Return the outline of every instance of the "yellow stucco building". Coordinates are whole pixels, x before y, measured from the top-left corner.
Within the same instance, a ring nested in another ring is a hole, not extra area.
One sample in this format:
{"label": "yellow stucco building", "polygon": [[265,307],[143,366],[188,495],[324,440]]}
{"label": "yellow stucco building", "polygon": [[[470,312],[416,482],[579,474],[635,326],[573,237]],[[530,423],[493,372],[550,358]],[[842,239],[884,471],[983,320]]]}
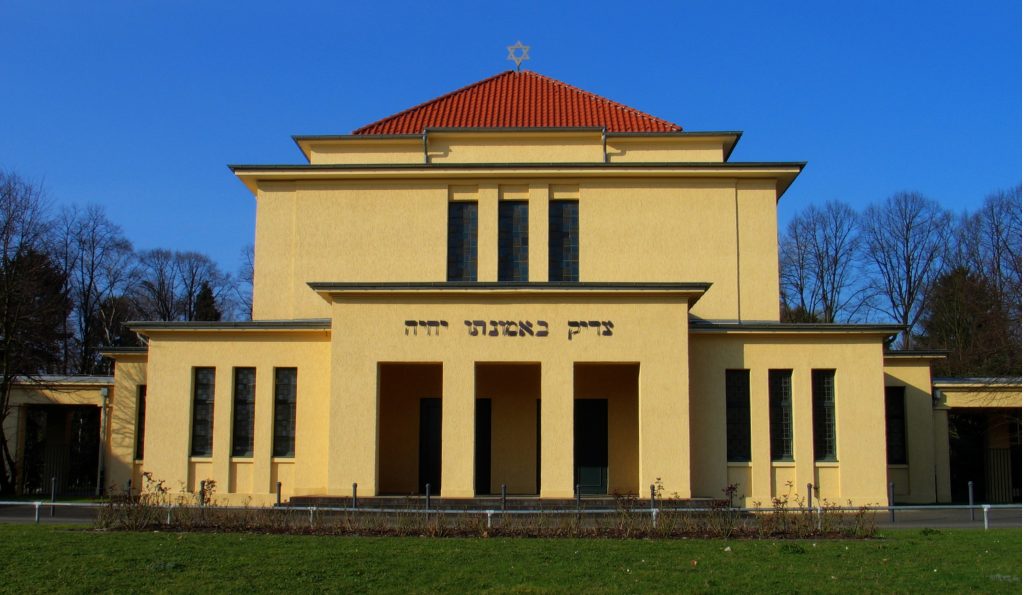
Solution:
{"label": "yellow stucco building", "polygon": [[[679,126],[526,70],[505,72],[346,134],[294,138],[309,164],[231,166],[257,201],[253,321],[220,323],[137,322],[131,326],[147,340],[147,349],[109,350],[116,363],[105,430],[106,484],[139,486],[141,471],[190,490],[212,478],[223,502],[272,504],[279,483],[284,498],[350,496],[355,483],[360,497],[432,493],[445,498],[468,498],[499,493],[560,499],[582,494],[644,494],[656,482],[665,498],[719,498],[730,484],[747,505],[814,487],[814,498],[845,504],[885,504],[890,480],[900,502],[942,502],[951,499],[947,410],[957,406],[952,385],[934,397],[927,353],[888,354],[883,348],[895,325],[780,324],[776,205],[804,164],[728,161],[740,132],[684,132]],[[1019,461],[1020,381],[998,406],[1016,410]]]}

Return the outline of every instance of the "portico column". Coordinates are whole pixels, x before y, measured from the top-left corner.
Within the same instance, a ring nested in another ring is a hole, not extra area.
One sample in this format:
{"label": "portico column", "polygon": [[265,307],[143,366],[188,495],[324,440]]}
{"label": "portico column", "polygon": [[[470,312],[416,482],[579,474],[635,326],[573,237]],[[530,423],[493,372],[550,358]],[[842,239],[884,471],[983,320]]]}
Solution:
{"label": "portico column", "polygon": [[441,496],[447,498],[468,498],[474,496],[475,386],[475,366],[474,361],[463,359],[445,361],[443,365],[443,375],[441,463]]}
{"label": "portico column", "polygon": [[540,496],[547,498],[570,498],[574,496],[574,412],[573,363],[561,362],[541,362],[541,477]]}

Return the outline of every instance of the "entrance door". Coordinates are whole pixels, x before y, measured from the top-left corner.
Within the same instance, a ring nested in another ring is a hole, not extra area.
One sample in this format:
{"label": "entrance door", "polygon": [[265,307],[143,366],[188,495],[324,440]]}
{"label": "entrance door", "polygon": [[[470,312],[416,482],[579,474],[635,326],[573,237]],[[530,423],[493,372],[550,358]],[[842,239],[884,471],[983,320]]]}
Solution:
{"label": "entrance door", "polygon": [[580,494],[607,494],[608,490],[608,401],[604,399],[576,399],[574,403],[574,437],[575,483],[579,485]]}
{"label": "entrance door", "polygon": [[491,493],[491,437],[492,415],[491,398],[478,398],[475,402],[476,406],[475,425],[475,494],[480,495],[487,495]]}
{"label": "entrance door", "polygon": [[419,434],[419,492],[425,495],[427,483],[431,486],[431,495],[440,495],[441,485],[441,398],[421,398],[420,403]]}

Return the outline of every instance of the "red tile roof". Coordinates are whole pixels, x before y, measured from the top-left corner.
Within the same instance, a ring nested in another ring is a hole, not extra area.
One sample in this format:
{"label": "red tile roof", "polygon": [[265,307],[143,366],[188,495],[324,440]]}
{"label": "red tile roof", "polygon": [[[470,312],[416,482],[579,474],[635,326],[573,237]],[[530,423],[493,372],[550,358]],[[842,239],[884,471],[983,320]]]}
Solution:
{"label": "red tile roof", "polygon": [[529,71],[506,71],[357,129],[352,133],[360,135],[419,134],[426,128],[533,128],[588,127],[605,128],[610,132],[682,132],[680,126],[548,77]]}

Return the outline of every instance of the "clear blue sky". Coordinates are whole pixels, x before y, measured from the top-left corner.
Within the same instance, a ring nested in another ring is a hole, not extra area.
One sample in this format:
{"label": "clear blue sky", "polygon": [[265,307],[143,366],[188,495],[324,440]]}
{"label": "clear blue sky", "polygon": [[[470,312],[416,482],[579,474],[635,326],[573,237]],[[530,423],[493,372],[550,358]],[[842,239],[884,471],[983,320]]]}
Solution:
{"label": "clear blue sky", "polygon": [[840,198],[858,208],[903,189],[919,190],[957,212],[975,208],[987,193],[1021,181],[1021,2],[672,2],[658,5],[639,2],[261,2],[158,1],[76,2],[8,0],[0,6],[0,166],[44,184],[55,203],[100,203],[139,248],[164,247],[205,251],[234,273],[242,246],[253,241],[254,199],[224,166],[228,163],[302,163],[290,135],[341,133],[511,67],[504,47],[520,40],[532,47],[528,68],[675,122],[690,130],[743,130],[733,161],[809,161],[807,168],[779,204],[782,223],[810,203]]}

